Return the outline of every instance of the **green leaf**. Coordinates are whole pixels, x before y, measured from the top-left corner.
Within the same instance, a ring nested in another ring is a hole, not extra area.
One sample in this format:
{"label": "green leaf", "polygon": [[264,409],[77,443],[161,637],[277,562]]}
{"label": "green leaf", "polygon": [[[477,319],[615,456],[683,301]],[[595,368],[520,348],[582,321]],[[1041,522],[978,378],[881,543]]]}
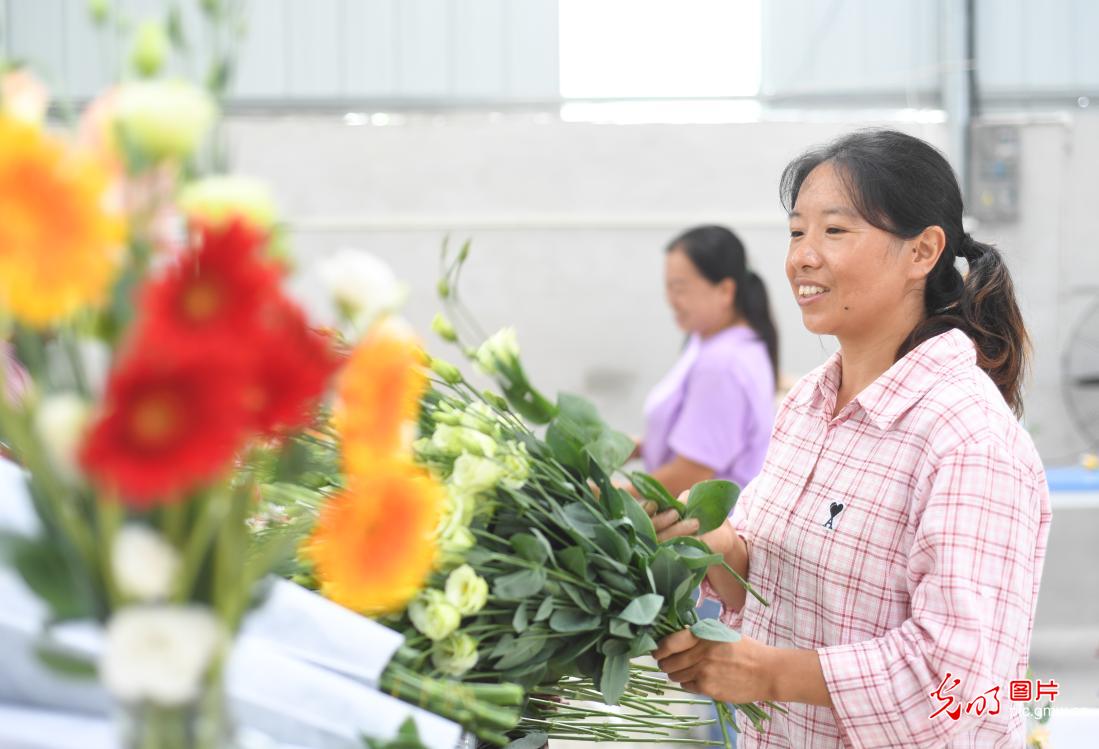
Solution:
{"label": "green leaf", "polygon": [[539,622],[548,618],[552,613],[554,609],[554,600],[552,596],[543,599],[536,612],[534,618],[534,622]]}
{"label": "green leaf", "polygon": [[595,528],[595,540],[598,546],[613,559],[622,563],[628,562],[633,552],[622,534],[605,526],[600,525]]}
{"label": "green leaf", "polygon": [[40,641],[35,648],[35,653],[40,662],[49,669],[60,675],[83,679],[94,679],[98,672],[96,660],[83,654],[70,651],[55,643],[48,641]]}
{"label": "green leaf", "polygon": [[660,613],[664,599],[663,595],[650,593],[638,597],[631,601],[619,615],[620,618],[628,622],[639,625],[650,625]]}
{"label": "green leaf", "polygon": [[26,586],[48,605],[52,620],[57,621],[82,618],[93,614],[86,590],[78,585],[78,577],[72,570],[61,545],[46,538],[32,538],[4,532],[0,542],[11,564],[21,576]]}
{"label": "green leaf", "polygon": [[597,601],[591,594],[577,586],[566,582],[562,582],[561,587],[578,608],[590,614],[599,614],[600,608]]}
{"label": "green leaf", "polygon": [[623,433],[611,430],[607,430],[600,434],[594,441],[587,444],[585,448],[590,457],[608,473],[612,473],[621,467],[629,458],[635,448],[634,441]]}
{"label": "green leaf", "polygon": [[639,537],[647,542],[645,546],[652,547],[656,545],[657,539],[654,527],[650,518],[638,502],[632,496],[628,496],[624,501],[625,514]]}
{"label": "green leaf", "polygon": [[585,579],[588,577],[588,565],[587,556],[584,550],[578,546],[570,546],[558,552],[556,556],[561,568],[570,572],[580,578]]}
{"label": "green leaf", "polygon": [[546,637],[542,635],[533,635],[528,633],[523,636],[515,639],[511,647],[495,664],[496,668],[500,670],[511,669],[532,660],[540,654],[546,643]]}
{"label": "green leaf", "polygon": [[545,442],[550,449],[555,459],[563,465],[577,470],[584,474],[588,472],[587,455],[584,451],[582,442],[568,434],[565,428],[556,423],[551,423],[547,429],[545,436]]}
{"label": "green leaf", "polygon": [[629,658],[624,654],[619,655],[608,655],[604,661],[603,672],[600,681],[600,689],[605,703],[609,705],[617,705],[624,692],[629,676]]}
{"label": "green leaf", "polygon": [[615,618],[611,620],[608,630],[610,634],[617,637],[630,638],[633,636],[631,625],[627,622],[619,618]]}
{"label": "green leaf", "polygon": [[564,649],[557,653],[554,658],[555,662],[566,664],[571,670],[575,660],[585,653],[603,639],[605,633],[598,631],[588,635],[580,635],[575,638],[570,638]]}
{"label": "green leaf", "polygon": [[632,658],[647,655],[657,649],[658,644],[650,634],[647,632],[638,636],[631,645],[628,655]]}
{"label": "green leaf", "polygon": [[652,573],[656,591],[670,601],[678,601],[676,594],[678,587],[691,576],[688,567],[680,560],[675,552],[669,547],[660,547],[653,556],[649,568]]}
{"label": "green leaf", "polygon": [[504,749],[539,749],[548,742],[548,735],[540,732],[529,733],[522,737],[513,741],[505,746]]}
{"label": "green leaf", "polygon": [[546,574],[543,568],[521,570],[503,576],[496,579],[493,586],[494,595],[498,598],[514,600],[521,600],[535,595],[543,589],[546,581]]}
{"label": "green leaf", "polygon": [[596,586],[594,590],[600,606],[603,610],[609,608],[612,602],[612,598],[609,592],[604,587]]}
{"label": "green leaf", "polygon": [[549,620],[550,629],[556,632],[569,633],[588,631],[598,628],[601,622],[601,617],[596,614],[587,613],[573,609],[556,609]]}
{"label": "green leaf", "polygon": [[699,639],[722,642],[736,642],[741,639],[741,635],[718,620],[714,619],[701,619],[690,627],[691,632]]}
{"label": "green leaf", "polygon": [[699,522],[699,533],[709,532],[720,526],[726,519],[734,507],[740,492],[739,486],[729,481],[717,479],[699,482],[689,492],[686,511],[683,515],[684,518],[697,518]]}
{"label": "green leaf", "polygon": [[516,633],[523,633],[527,628],[529,624],[528,609],[528,605],[529,601],[525,601],[517,607],[513,616],[512,622],[512,626]]}
{"label": "green leaf", "polygon": [[520,533],[510,537],[510,544],[515,551],[520,557],[529,561],[541,564],[545,562],[551,552],[534,536],[528,533]]}
{"label": "green leaf", "polygon": [[610,486],[601,490],[600,502],[604,510],[605,516],[612,519],[619,519],[626,516],[626,510],[625,503],[619,491]]}
{"label": "green leaf", "polygon": [[594,536],[596,528],[601,526],[599,520],[587,506],[580,502],[571,502],[564,506],[561,511],[568,526],[586,538],[590,539]]}
{"label": "green leaf", "polygon": [[642,498],[656,502],[660,511],[664,511],[668,509],[676,509],[682,517],[686,509],[679,501],[674,498],[660,482],[648,474],[641,472],[632,472],[626,475]]}
{"label": "green leaf", "polygon": [[598,570],[598,578],[612,588],[622,593],[629,595],[635,595],[638,591],[632,580],[621,574],[608,570]]}
{"label": "green leaf", "polygon": [[601,652],[605,655],[623,655],[628,652],[630,645],[628,641],[618,638],[611,638],[604,641],[601,646]]}

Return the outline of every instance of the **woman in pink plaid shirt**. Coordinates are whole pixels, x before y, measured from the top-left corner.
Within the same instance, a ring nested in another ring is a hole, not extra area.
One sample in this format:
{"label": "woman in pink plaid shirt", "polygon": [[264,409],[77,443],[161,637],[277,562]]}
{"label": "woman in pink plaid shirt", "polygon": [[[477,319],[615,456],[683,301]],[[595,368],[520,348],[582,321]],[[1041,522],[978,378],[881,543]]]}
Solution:
{"label": "woman in pink plaid shirt", "polygon": [[[929,144],[897,131],[861,131],[803,155],[787,166],[781,182],[791,229],[785,268],[806,327],[816,334],[837,336],[841,350],[795,385],[780,408],[761,474],[746,487],[728,523],[703,537],[771,603],[759,604],[722,568],[712,566],[702,592],[723,602],[723,620],[745,635],[736,644],[699,641],[686,630],[666,638],[655,653],[662,669],[689,689],[727,702],[774,701],[785,704],[763,733],[742,725],[741,747],[1022,747],[1025,738],[1021,705],[1008,699],[1009,682],[1026,677],[1030,638],[1050,518],[1048,492],[1042,466],[1031,439],[1016,420],[1029,345],[1007,268],[998,251],[963,232],[961,191],[946,159]],[[697,532],[696,520],[677,521],[672,514],[653,517],[661,538]]]}

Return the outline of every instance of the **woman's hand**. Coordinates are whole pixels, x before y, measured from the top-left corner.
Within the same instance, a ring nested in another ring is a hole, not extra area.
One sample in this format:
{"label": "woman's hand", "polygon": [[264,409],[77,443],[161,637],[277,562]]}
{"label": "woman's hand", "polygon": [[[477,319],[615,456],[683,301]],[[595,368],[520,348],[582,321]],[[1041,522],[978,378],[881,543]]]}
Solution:
{"label": "woman's hand", "polygon": [[[664,541],[671,538],[696,535],[699,528],[699,521],[694,518],[680,519],[677,510],[671,509],[661,512],[656,512],[657,506],[654,502],[646,501],[641,504],[652,520],[658,541]],[[737,544],[739,537],[730,523],[726,522],[710,532],[701,535],[700,538],[716,553],[725,554]],[[681,493],[678,498],[681,504],[685,505],[689,494],[689,490]]]}
{"label": "woman's hand", "polygon": [[730,703],[747,703],[775,699],[772,669],[768,667],[772,653],[776,649],[744,636],[737,642],[718,642],[698,639],[688,630],[682,630],[663,639],[657,650],[652,653],[662,671],[668,674],[669,679],[682,685],[685,690]]}

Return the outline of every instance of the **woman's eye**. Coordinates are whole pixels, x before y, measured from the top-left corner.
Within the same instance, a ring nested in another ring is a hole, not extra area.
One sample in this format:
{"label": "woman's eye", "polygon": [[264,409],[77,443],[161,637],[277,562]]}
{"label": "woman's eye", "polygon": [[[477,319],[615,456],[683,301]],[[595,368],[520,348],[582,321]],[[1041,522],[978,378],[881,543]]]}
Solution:
{"label": "woman's eye", "polygon": [[790,237],[793,238],[801,237],[803,234],[803,232],[799,230],[791,230],[790,233]]}
{"label": "woman's eye", "polygon": [[838,227],[829,227],[826,229],[826,233],[831,234],[836,234],[845,233],[846,230]]}

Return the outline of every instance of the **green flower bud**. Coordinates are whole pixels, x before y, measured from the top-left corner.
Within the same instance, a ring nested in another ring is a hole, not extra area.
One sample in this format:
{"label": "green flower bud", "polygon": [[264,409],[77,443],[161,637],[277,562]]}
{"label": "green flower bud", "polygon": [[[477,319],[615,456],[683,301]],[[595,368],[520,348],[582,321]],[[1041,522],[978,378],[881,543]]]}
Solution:
{"label": "green flower bud", "polygon": [[431,323],[432,330],[444,340],[452,343],[458,340],[456,332],[449,320],[445,316],[440,313],[436,313]]}
{"label": "green flower bud", "polygon": [[450,384],[455,384],[462,381],[462,375],[458,368],[450,363],[432,356],[430,365],[431,369],[437,374],[446,382]]}
{"label": "green flower bud", "polygon": [[130,59],[132,67],[141,77],[153,77],[163,68],[170,44],[165,28],[158,21],[146,20],[139,25],[135,37]]}

